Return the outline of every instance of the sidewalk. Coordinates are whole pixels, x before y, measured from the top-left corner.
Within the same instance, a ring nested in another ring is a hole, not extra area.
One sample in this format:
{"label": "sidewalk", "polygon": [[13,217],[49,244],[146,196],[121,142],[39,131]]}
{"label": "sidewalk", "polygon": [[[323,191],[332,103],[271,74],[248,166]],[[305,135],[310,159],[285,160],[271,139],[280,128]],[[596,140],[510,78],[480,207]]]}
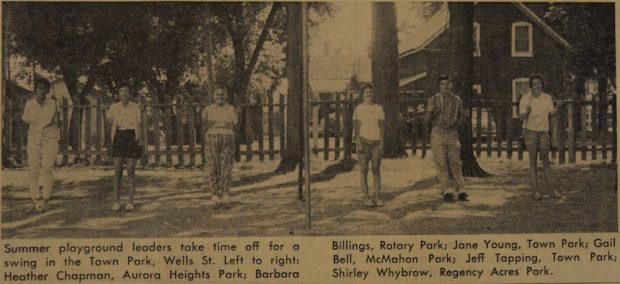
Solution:
{"label": "sidewalk", "polygon": [[361,194],[357,169],[347,172],[332,161],[314,161],[312,193],[313,230],[305,229],[305,204],[297,199],[297,171],[279,177],[270,173],[278,166],[278,161],[241,163],[236,164],[234,172],[235,179],[232,191],[238,195],[229,198],[233,208],[225,210],[213,210],[208,201],[206,174],[200,170],[148,169],[138,171],[136,202],[136,209],[131,212],[114,212],[110,210],[111,204],[113,173],[110,168],[63,168],[56,173],[55,191],[50,210],[43,214],[29,213],[30,202],[28,198],[26,170],[2,171],[2,238],[67,238],[144,237],[174,237],[328,235],[389,234],[485,234],[617,231],[617,192],[613,188],[616,177],[616,166],[599,163],[582,163],[575,165],[553,165],[554,187],[567,196],[564,200],[532,200],[528,194],[526,161],[479,158],[482,168],[493,174],[489,179],[466,178],[470,202],[445,203],[440,199],[437,179],[430,159],[409,158],[400,160],[385,160],[382,165],[383,199],[386,205],[382,208],[366,208],[361,203]]}

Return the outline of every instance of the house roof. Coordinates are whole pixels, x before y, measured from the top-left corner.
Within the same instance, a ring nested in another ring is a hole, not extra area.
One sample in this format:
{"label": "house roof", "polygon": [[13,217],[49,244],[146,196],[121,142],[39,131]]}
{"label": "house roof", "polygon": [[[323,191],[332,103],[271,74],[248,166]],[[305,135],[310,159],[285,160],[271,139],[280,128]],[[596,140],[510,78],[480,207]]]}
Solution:
{"label": "house roof", "polygon": [[[445,5],[437,12],[424,24],[422,28],[418,28],[415,32],[409,33],[412,35],[408,38],[402,39],[399,47],[400,57],[404,57],[426,49],[426,47],[449,27],[449,14],[447,5]],[[524,4],[520,2],[512,2],[512,4],[532,21],[538,25],[543,31],[565,48],[569,50],[573,50],[572,45],[556,32],[547,24],[534,12]]]}

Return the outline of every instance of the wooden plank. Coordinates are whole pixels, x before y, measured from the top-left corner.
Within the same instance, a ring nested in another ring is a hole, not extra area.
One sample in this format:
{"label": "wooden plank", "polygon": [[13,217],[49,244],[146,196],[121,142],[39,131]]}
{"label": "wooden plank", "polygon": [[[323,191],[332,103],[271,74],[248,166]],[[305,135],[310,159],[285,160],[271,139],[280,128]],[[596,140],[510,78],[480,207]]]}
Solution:
{"label": "wooden plank", "polygon": [[172,167],[172,123],[171,119],[172,119],[171,101],[167,96],[165,102],[166,105],[164,111],[165,134],[166,150],[166,167]]}
{"label": "wooden plank", "polygon": [[199,110],[198,115],[197,117],[200,131],[199,134],[198,138],[200,142],[201,148],[200,152],[201,160],[201,168],[204,168],[206,165],[206,159],[205,152],[206,148],[205,143],[206,143],[205,139],[206,123],[207,122],[203,121],[202,114],[203,110],[205,109],[206,105],[201,104],[199,106]]}
{"label": "wooden plank", "polygon": [[611,103],[612,109],[612,150],[611,154],[612,158],[612,163],[616,165],[617,157],[617,106],[616,97],[615,95],[612,99]]}
{"label": "wooden plank", "polygon": [[91,136],[92,110],[92,106],[90,104],[85,107],[85,129],[84,133],[85,137],[85,147],[84,151],[85,165],[90,165],[91,157],[91,146],[92,148],[91,141]]}
{"label": "wooden plank", "polygon": [[160,154],[160,142],[161,140],[159,120],[160,112],[160,108],[158,98],[157,96],[154,96],[153,100],[154,104],[152,108],[153,118],[153,140],[155,152],[154,156],[154,160],[155,166],[160,166],[161,159]]}
{"label": "wooden plank", "polygon": [[24,157],[24,148],[25,144],[24,133],[27,129],[27,125],[21,120],[21,115],[22,117],[24,110],[25,112],[25,107],[24,98],[22,98],[20,103],[18,107],[19,107],[18,116],[16,119],[17,120],[16,127],[17,134],[16,137],[17,141],[15,157],[20,164],[25,165],[26,160]]}
{"label": "wooden plank", "polygon": [[338,125],[334,128],[336,129],[335,135],[335,146],[334,144],[335,152],[335,160],[339,160],[340,158],[340,146],[341,132],[342,126],[340,122],[341,120],[341,105],[342,101],[341,100],[340,93],[337,93],[336,95],[335,114],[335,123]]}
{"label": "wooden plank", "polygon": [[312,125],[312,131],[311,129],[312,137],[312,153],[316,156],[318,153],[318,148],[319,126],[319,104],[315,102],[314,101],[311,105]]}
{"label": "wooden plank", "polygon": [[62,164],[64,165],[68,165],[69,158],[68,154],[69,134],[68,111],[68,105],[66,99],[62,99],[62,115],[63,117],[61,130],[62,132],[63,142],[61,146],[62,148]]}
{"label": "wooden plank", "polygon": [[501,158],[502,154],[502,150],[501,152],[502,147],[503,137],[502,133],[504,129],[505,115],[502,115],[504,112],[502,103],[498,104],[498,111],[500,115],[498,115],[498,120],[496,124],[496,140],[497,146],[496,151],[498,159],[499,158]]}
{"label": "wooden plank", "polygon": [[141,136],[141,145],[143,154],[140,160],[143,167],[148,164],[148,138],[147,134],[149,127],[146,110],[146,103],[143,97],[140,97],[140,104],[141,126],[141,133],[137,134]]}
{"label": "wooden plank", "polygon": [[558,140],[557,150],[558,154],[558,161],[561,165],[566,163],[566,158],[565,156],[566,152],[565,145],[566,147],[565,138],[565,127],[564,129],[565,121],[565,112],[564,108],[559,108],[558,110],[557,117],[558,121],[555,127],[559,127],[559,130],[557,130]]}
{"label": "wooden plank", "polygon": [[608,121],[608,112],[607,114],[608,107],[606,94],[601,94],[601,101],[599,114],[600,128],[600,134],[599,139],[601,146],[601,151],[602,151],[601,155],[603,160],[605,160],[608,158],[607,147],[607,140],[609,136],[607,119]]}
{"label": "wooden plank", "polygon": [[189,135],[188,139],[189,149],[189,167],[193,169],[196,165],[196,154],[195,150],[196,138],[196,122],[195,124],[196,116],[196,106],[193,104],[188,104],[187,110],[188,112],[188,117]]}
{"label": "wooden plank", "polygon": [[102,122],[103,116],[103,110],[102,99],[99,97],[97,97],[96,104],[96,119],[95,117],[96,122],[95,141],[96,153],[95,162],[97,163],[101,163],[102,161],[102,151],[103,137],[102,133],[103,129],[103,120]]}
{"label": "wooden plank", "polygon": [[491,157],[492,153],[492,143],[493,139],[492,132],[492,123],[493,119],[491,111],[492,110],[490,105],[487,105],[487,157]]}
{"label": "wooden plank", "polygon": [[510,103],[507,109],[507,120],[508,118],[507,127],[507,133],[506,137],[507,143],[507,157],[508,159],[512,159],[513,155],[513,143],[514,139],[513,138],[514,120],[512,116],[512,103]]}
{"label": "wooden plank", "polygon": [[235,130],[235,162],[239,162],[241,158],[240,144],[241,140],[240,137],[242,137],[241,135],[244,130],[241,129],[242,116],[243,112],[243,109],[244,108],[240,107],[236,109],[238,115],[237,118],[237,126]]}
{"label": "wooden plank", "polygon": [[329,125],[330,127],[329,118],[329,112],[330,104],[328,103],[324,103],[323,105],[322,103],[323,109],[323,134],[324,146],[323,144],[324,150],[324,160],[328,160],[329,156],[329,151],[326,149],[329,149],[329,137],[330,139],[329,130]]}
{"label": "wooden plank", "polygon": [[265,157],[264,148],[264,135],[263,116],[264,110],[262,97],[261,99],[260,96],[257,101],[257,107],[256,105],[258,116],[259,117],[255,118],[259,120],[258,127],[257,132],[258,130],[258,143],[259,159],[260,161],[264,161]]}
{"label": "wooden plank", "polygon": [[269,160],[274,160],[274,122],[273,118],[274,114],[274,109],[273,98],[270,94],[268,97],[268,138],[269,156]]}
{"label": "wooden plank", "polygon": [[177,168],[181,169],[185,167],[185,163],[184,156],[185,156],[184,149],[184,131],[183,118],[185,114],[184,105],[183,99],[178,95],[176,102],[176,126],[178,157],[178,163]]}
{"label": "wooden plank", "polygon": [[352,147],[353,140],[352,142],[353,126],[352,117],[353,113],[354,101],[351,93],[347,92],[345,95],[345,114],[343,126],[344,142],[344,159],[349,161],[352,157]]}
{"label": "wooden plank", "polygon": [[[251,105],[249,105],[242,108],[242,112],[244,117],[243,119],[245,122],[244,127],[245,125],[245,129],[242,130],[244,134],[242,134],[245,139],[246,149],[246,161],[251,161],[253,158],[253,143],[254,137],[248,137],[248,127],[251,128],[251,117],[249,117],[253,110]],[[253,136],[255,129],[251,129],[251,131],[250,131],[252,135]]]}
{"label": "wooden plank", "polygon": [[481,156],[482,148],[482,106],[480,101],[477,102],[476,111],[476,148],[475,153],[476,151],[476,156],[479,157]]}
{"label": "wooden plank", "polygon": [[412,106],[412,111],[411,116],[412,114],[411,121],[412,121],[411,126],[411,138],[410,136],[411,142],[411,146],[412,156],[416,156],[417,146],[417,137],[419,134],[417,130],[417,119],[416,121],[417,115],[417,105],[414,103]]}
{"label": "wooden plank", "polygon": [[588,139],[588,135],[585,118],[586,112],[587,107],[588,103],[584,101],[581,101],[578,106],[581,108],[581,130],[582,136],[581,147],[581,160],[583,161],[587,160],[587,151]]}
{"label": "wooden plank", "polygon": [[592,103],[592,129],[591,144],[591,148],[590,148],[592,156],[592,160],[596,160],[597,158],[597,143],[599,135],[599,127],[598,129],[599,124],[598,122],[599,114],[598,116],[599,105],[597,100],[593,100]]}
{"label": "wooden plank", "polygon": [[568,138],[567,136],[568,142],[568,159],[569,163],[576,163],[576,154],[575,139],[574,106],[574,102],[569,100],[567,107],[567,126]]}
{"label": "wooden plank", "polygon": [[[282,153],[286,147],[285,142],[285,113],[285,109],[284,96],[281,94],[279,98],[279,105],[280,125],[279,137],[280,139],[280,153]],[[282,154],[280,154],[280,159],[282,156]]]}
{"label": "wooden plank", "polygon": [[14,128],[13,126],[14,122],[14,118],[16,111],[16,104],[13,100],[7,99],[6,104],[8,108],[8,117],[4,121],[8,123],[4,130],[6,135],[2,136],[8,141],[6,141],[7,151],[9,155],[9,157],[14,157],[13,139],[14,135],[13,134]]}

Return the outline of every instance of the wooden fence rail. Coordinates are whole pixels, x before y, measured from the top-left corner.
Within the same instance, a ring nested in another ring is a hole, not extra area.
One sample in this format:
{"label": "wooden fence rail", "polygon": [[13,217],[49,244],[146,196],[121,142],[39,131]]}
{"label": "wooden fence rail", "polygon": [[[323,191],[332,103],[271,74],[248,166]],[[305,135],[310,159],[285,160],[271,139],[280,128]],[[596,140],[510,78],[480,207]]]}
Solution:
{"label": "wooden fence rail", "polygon": [[[156,100],[140,103],[143,130],[140,134],[144,153],[140,161],[143,166],[190,168],[201,167],[205,164],[204,151],[204,126],[199,116],[205,104],[185,102],[178,96],[175,103],[168,100],[161,103]],[[617,144],[616,104],[615,97],[611,100],[591,101],[566,101],[556,117],[559,126],[551,155],[560,163],[575,163],[579,160],[616,160]],[[471,112],[472,133],[474,140],[473,150],[476,156],[500,157],[523,159],[525,149],[521,136],[521,123],[516,116],[518,109],[518,103],[495,100],[474,100]],[[236,160],[252,160],[256,155],[260,161],[277,159],[285,146],[286,108],[284,96],[280,96],[277,103],[271,96],[257,104],[240,106],[240,120],[245,118],[246,129],[237,131]],[[352,155],[351,143],[353,139],[352,120],[353,111],[359,101],[344,93],[332,93],[331,98],[311,102],[312,121],[310,128],[311,149],[315,156],[328,160],[350,159]],[[82,125],[78,136],[70,137],[69,124],[69,107],[65,104],[61,111],[61,128],[60,165],[70,165],[80,161],[87,165],[105,163],[109,160],[110,124],[104,119],[108,106],[98,99],[95,104],[74,106],[73,112],[82,114]],[[424,112],[425,99],[403,99],[399,105],[404,127],[402,138],[410,155],[424,158],[430,148],[429,137],[422,132],[421,118]],[[23,110],[23,101],[7,101],[3,140],[3,146],[6,154],[20,161],[24,161],[27,126],[20,121]],[[588,111],[590,119],[585,119]]]}

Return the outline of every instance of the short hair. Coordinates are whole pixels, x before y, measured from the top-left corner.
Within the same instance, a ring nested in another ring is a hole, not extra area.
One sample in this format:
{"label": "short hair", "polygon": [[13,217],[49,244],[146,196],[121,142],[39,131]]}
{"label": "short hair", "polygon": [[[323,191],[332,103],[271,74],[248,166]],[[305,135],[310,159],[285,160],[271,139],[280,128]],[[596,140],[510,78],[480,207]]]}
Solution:
{"label": "short hair", "polygon": [[366,82],[361,85],[359,91],[361,96],[362,94],[363,96],[364,91],[367,89],[371,89],[371,90],[373,89],[373,85],[370,83]]}
{"label": "short hair", "polygon": [[437,84],[442,83],[440,82],[446,80],[450,82],[451,80],[450,76],[448,75],[440,75],[438,79],[437,80]]}
{"label": "short hair", "polygon": [[118,90],[120,90],[122,88],[128,88],[131,92],[131,87],[129,83],[125,82],[121,82],[123,83],[119,83],[118,86]]}
{"label": "short hair", "polygon": [[35,88],[37,88],[41,86],[45,88],[48,92],[50,90],[51,86],[51,85],[50,81],[44,78],[40,77],[38,77],[35,81]]}
{"label": "short hair", "polygon": [[536,79],[539,79],[544,87],[544,77],[542,75],[538,74],[531,74],[529,78],[529,87],[532,88],[532,81]]}

